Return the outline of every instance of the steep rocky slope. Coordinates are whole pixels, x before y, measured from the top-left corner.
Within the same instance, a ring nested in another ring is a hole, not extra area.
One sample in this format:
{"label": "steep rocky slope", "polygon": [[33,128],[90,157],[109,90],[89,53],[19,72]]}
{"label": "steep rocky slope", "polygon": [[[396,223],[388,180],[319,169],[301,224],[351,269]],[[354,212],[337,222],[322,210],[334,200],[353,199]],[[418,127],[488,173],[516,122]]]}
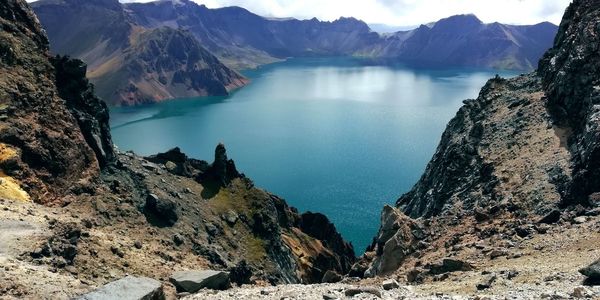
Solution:
{"label": "steep rocky slope", "polygon": [[249,81],[238,73],[225,66],[214,56],[202,47],[192,35],[186,32],[165,27],[147,30],[138,30],[130,36],[130,46],[119,55],[101,64],[95,69],[89,72],[89,77],[96,84],[98,95],[104,99],[110,99],[113,104],[130,105],[158,102],[167,99],[200,96],[224,96],[235,89],[243,86]]}
{"label": "steep rocky slope", "polygon": [[[446,249],[463,241],[475,232],[479,239],[494,238],[512,240],[511,236],[525,238],[536,232],[545,232],[540,223],[565,224],[584,221],[586,216],[598,215],[598,142],[598,113],[594,105],[598,97],[598,38],[600,5],[596,0],[579,0],[573,2],[565,14],[554,47],[546,53],[537,72],[510,79],[495,78],[489,81],[475,100],[468,100],[449,124],[438,148],[422,177],[409,193],[402,196],[396,203],[397,207],[384,209],[380,232],[360,264],[354,267],[355,271],[365,276],[385,275],[400,267],[411,257],[439,249],[431,245],[444,245]],[[440,229],[447,226],[448,230],[442,235]],[[420,228],[411,231],[405,228]]]}
{"label": "steep rocky slope", "polygon": [[560,33],[556,38],[554,47],[541,60],[538,72],[543,81],[543,86],[548,98],[548,107],[557,123],[572,128],[568,143],[573,163],[572,182],[566,187],[567,191],[563,196],[564,205],[582,204],[587,205],[597,204],[600,199],[600,143],[600,106],[600,63],[599,50],[600,13],[598,1],[576,1],[566,12],[565,17],[560,26]]}
{"label": "steep rocky slope", "polygon": [[[222,145],[217,146],[213,163],[188,158],[177,149],[147,158],[115,151],[110,138],[106,105],[93,95],[93,87],[85,80],[86,67],[81,61],[49,56],[47,39],[30,7],[22,0],[10,0],[0,2],[0,93],[2,101],[1,135],[0,228],[0,297],[67,299],[129,274],[152,277],[161,281],[169,297],[174,297],[174,287],[167,281],[173,272],[183,270],[214,269],[231,271],[230,279],[235,284],[250,283],[280,283],[321,282],[326,272],[347,273],[355,259],[352,246],[344,241],[331,223],[322,215],[310,213],[300,214],[278,197],[254,187],[253,183],[237,171]],[[314,228],[328,228],[326,237]]]}
{"label": "steep rocky slope", "polygon": [[219,96],[226,95],[232,90],[247,84],[247,79],[224,65],[186,32],[165,28],[146,30],[131,22],[130,16],[126,14],[118,0],[41,0],[32,4],[51,40],[51,49],[53,53],[72,56],[84,60],[89,66],[88,75],[97,88],[98,95],[112,105],[130,105],[155,102],[180,97],[205,96],[209,95]]}
{"label": "steep rocky slope", "polygon": [[[9,1],[2,4],[0,42],[0,67],[2,75],[0,79],[0,105],[2,110],[0,140],[3,196],[9,198],[31,199],[41,203],[53,202],[66,192],[80,192],[86,190],[100,171],[100,167],[113,159],[112,144],[108,127],[97,124],[108,119],[108,112],[103,104],[98,104],[86,80],[77,76],[86,68],[60,58],[48,59],[48,42],[39,23],[28,6],[19,1]],[[78,81],[62,80],[74,76]]]}

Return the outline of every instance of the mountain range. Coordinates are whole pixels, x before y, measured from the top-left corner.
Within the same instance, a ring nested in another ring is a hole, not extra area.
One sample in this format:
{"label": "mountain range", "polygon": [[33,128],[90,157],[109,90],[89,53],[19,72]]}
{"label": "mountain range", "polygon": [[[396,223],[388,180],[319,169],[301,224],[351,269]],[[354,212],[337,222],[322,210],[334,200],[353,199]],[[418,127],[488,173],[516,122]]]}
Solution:
{"label": "mountain range", "polygon": [[[120,3],[116,0],[41,0],[31,4],[49,36],[52,51],[83,59],[89,66],[89,77],[97,86],[98,94],[112,105],[127,105],[160,101],[166,99],[191,96],[223,95],[246,84],[247,80],[236,71],[293,57],[320,56],[357,56],[395,63],[414,64],[420,66],[448,67],[453,66],[532,70],[544,51],[551,46],[557,27],[549,22],[530,26],[516,26],[497,23],[484,24],[474,15],[455,16],[411,30],[381,35],[375,32],[365,23],[354,18],[341,18],[332,22],[319,21],[315,18],[308,20],[264,18],[240,7],[230,7],[211,9],[188,0],[163,0],[146,3]],[[143,54],[153,47],[163,48],[152,55],[161,55],[162,59],[149,61]],[[165,28],[170,28],[173,34],[165,34]],[[162,29],[152,35],[144,32]],[[172,41],[170,37],[177,37],[177,41]]]}

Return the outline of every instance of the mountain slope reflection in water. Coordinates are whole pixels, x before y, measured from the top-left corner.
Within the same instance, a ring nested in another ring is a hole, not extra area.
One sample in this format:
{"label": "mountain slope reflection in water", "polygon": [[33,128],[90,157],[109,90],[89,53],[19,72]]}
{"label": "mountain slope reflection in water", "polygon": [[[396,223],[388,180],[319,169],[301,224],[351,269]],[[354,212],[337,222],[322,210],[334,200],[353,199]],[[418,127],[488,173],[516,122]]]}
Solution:
{"label": "mountain slope reflection in water", "polygon": [[345,238],[353,242],[359,254],[363,251],[378,228],[380,207],[397,199],[400,191],[408,191],[418,178],[433,154],[446,124],[455,114],[464,99],[476,97],[481,86],[497,73],[506,77],[516,73],[487,70],[457,69],[430,70],[370,65],[359,59],[324,58],[320,59],[295,59],[246,72],[252,83],[230,96],[178,100],[151,106],[112,109],[113,138],[121,150],[132,150],[145,155],[159,152],[178,146],[193,157],[211,161],[215,144],[225,142],[229,154],[236,162],[237,166],[259,186],[281,196],[298,209],[323,212],[334,222]]}

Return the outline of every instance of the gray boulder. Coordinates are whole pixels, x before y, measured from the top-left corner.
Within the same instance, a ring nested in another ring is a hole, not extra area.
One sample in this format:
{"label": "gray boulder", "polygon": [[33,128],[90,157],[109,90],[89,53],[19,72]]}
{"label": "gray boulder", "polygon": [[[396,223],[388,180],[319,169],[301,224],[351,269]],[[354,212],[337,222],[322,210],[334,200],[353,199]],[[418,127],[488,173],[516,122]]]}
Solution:
{"label": "gray boulder", "polygon": [[396,208],[386,205],[383,210],[381,216],[381,226],[375,241],[374,248],[376,253],[376,257],[364,274],[365,277],[373,277],[379,275],[387,275],[392,273],[397,270],[404,260],[416,250],[418,242],[425,235],[417,222],[408,217]]}
{"label": "gray boulder", "polygon": [[396,289],[400,287],[399,283],[396,280],[392,279],[387,279],[389,280],[385,280],[382,284],[383,289],[386,290],[391,290]]}
{"label": "gray boulder", "polygon": [[174,273],[169,280],[176,286],[178,292],[185,292],[194,293],[204,288],[216,290],[224,290],[230,287],[229,273],[223,271],[203,270],[198,271],[182,271]]}
{"label": "gray boulder", "polygon": [[142,277],[127,276],[127,277],[121,279],[107,284],[90,293],[83,295],[75,299],[82,300],[164,300],[165,296],[160,282],[153,279]]}

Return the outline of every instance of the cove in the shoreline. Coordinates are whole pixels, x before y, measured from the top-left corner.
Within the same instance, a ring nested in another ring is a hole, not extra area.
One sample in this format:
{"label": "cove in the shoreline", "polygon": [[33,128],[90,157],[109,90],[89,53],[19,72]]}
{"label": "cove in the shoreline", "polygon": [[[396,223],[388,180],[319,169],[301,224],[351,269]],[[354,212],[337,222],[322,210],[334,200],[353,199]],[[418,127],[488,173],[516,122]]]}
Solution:
{"label": "cove in the shoreline", "polygon": [[121,149],[148,155],[179,146],[190,156],[211,161],[216,143],[223,142],[240,170],[259,186],[281,196],[301,211],[314,211],[326,214],[336,225],[345,238],[353,243],[358,254],[363,252],[378,228],[380,211],[384,204],[391,204],[417,181],[435,150],[446,124],[455,114],[464,99],[475,98],[485,82],[498,73],[502,76],[514,76],[515,72],[455,68],[439,70],[372,65],[363,60],[347,58],[312,58],[291,60],[266,66],[245,73],[253,82],[228,97],[214,97],[176,100],[150,106],[111,109],[113,139]]}

